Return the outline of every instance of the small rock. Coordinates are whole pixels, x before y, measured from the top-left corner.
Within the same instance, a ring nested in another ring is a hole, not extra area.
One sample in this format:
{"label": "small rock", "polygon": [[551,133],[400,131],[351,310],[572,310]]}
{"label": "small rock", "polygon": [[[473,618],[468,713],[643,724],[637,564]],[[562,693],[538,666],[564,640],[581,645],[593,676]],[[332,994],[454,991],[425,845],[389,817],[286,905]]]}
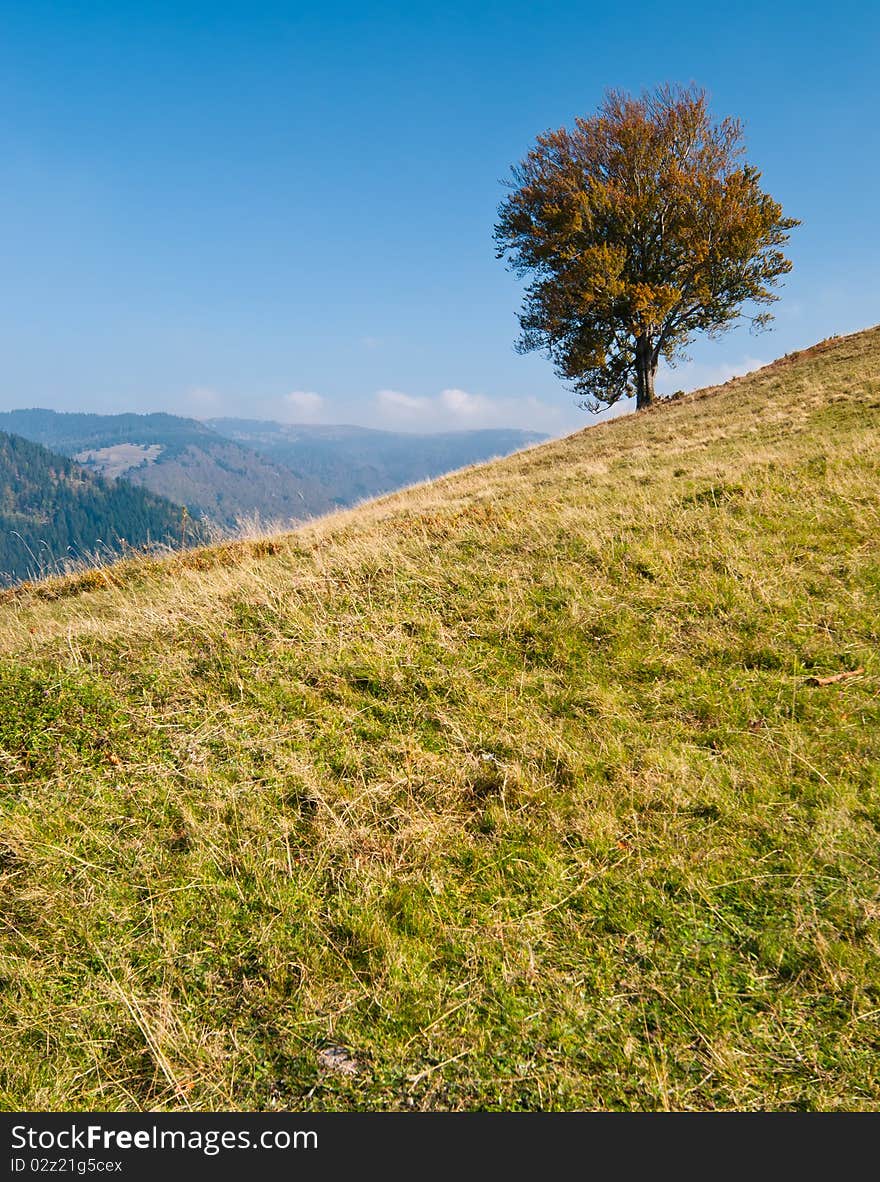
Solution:
{"label": "small rock", "polygon": [[357,1062],[345,1047],[338,1045],[332,1045],[321,1049],[318,1053],[318,1062],[321,1070],[348,1076],[355,1075],[360,1067]]}

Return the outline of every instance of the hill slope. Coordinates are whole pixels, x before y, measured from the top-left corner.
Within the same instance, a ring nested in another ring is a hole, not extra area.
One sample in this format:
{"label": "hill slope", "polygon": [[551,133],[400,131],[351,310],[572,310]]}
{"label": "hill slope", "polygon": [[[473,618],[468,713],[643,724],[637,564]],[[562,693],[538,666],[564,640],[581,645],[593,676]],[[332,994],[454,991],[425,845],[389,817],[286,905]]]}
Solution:
{"label": "hill slope", "polygon": [[150,543],[179,543],[181,536],[181,507],[123,481],[110,483],[92,475],[68,459],[26,439],[0,432],[0,584],[63,569],[68,560],[90,556],[95,550],[119,552],[123,540],[134,548]]}
{"label": "hill slope", "polygon": [[747,378],[383,500],[285,537],[117,566],[104,575],[7,593],[0,617],[3,801],[0,1103],[13,1107],[768,1108],[880,1108],[880,907],[876,871],[880,825],[880,329],[811,349]]}

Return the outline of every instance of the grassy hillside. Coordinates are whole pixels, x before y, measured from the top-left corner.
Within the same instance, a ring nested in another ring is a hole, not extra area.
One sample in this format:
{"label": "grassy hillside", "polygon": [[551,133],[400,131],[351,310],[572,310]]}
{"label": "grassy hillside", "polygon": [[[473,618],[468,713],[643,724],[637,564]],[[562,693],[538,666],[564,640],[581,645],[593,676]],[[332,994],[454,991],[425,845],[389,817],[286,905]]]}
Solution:
{"label": "grassy hillside", "polygon": [[0,1103],[29,1108],[853,1108],[880,1108],[880,655],[880,329],[812,349],[749,377],[391,497],[284,537],[118,567],[5,595],[0,610],[0,744],[2,748]]}

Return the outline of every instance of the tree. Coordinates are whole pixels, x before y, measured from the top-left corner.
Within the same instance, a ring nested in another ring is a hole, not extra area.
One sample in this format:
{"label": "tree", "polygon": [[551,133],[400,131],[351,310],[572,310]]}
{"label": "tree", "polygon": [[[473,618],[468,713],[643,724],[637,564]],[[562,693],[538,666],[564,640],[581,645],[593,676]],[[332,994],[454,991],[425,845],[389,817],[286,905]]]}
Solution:
{"label": "tree", "polygon": [[636,97],[610,90],[596,116],[576,119],[574,128],[543,133],[525,159],[512,169],[511,194],[502,202],[495,231],[498,258],[506,258],[516,275],[531,276],[520,315],[520,352],[542,349],[591,410],[635,394],[639,410],[653,403],[655,375],[661,356],[673,365],[698,330],[715,336],[742,316],[759,329],[773,319],[769,311],[743,313],[743,305],[768,305],[777,299],[770,287],[792,267],[781,251],[797,221],[783,216],[781,206],[760,188],[761,172],[744,162],[742,123],[730,117],[713,124],[704,90],[667,87]]}

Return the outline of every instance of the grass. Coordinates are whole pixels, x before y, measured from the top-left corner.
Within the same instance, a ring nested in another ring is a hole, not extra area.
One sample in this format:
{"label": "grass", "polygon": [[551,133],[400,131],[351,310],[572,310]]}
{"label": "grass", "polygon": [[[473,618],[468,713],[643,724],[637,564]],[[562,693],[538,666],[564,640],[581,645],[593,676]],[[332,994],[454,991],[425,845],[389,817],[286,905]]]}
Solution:
{"label": "grass", "polygon": [[[880,1109],[880,895],[876,870],[880,824],[880,329],[821,345],[750,376],[323,520],[293,534],[121,564],[6,592],[0,598],[0,895],[0,1106],[45,1109]],[[860,669],[864,672],[823,687],[810,678]]]}

